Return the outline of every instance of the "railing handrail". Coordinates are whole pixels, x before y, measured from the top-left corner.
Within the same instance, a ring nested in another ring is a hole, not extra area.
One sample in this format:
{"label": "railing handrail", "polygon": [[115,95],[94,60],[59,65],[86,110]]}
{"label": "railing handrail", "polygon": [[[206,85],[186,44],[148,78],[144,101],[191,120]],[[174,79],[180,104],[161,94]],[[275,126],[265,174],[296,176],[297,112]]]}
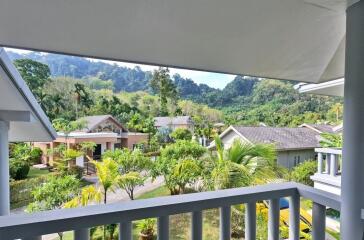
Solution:
{"label": "railing handrail", "polygon": [[327,147],[325,148],[315,148],[315,152],[320,153],[331,154],[342,155],[342,149],[340,148],[331,148]]}
{"label": "railing handrail", "polygon": [[23,214],[6,216],[0,217],[0,233],[1,239],[8,239],[23,238],[27,236],[45,235],[50,233],[81,229],[89,227],[113,223],[130,221],[152,217],[159,217],[182,213],[206,210],[207,209],[259,201],[268,199],[302,195],[304,197],[309,198],[318,203],[336,209],[340,209],[340,197],[314,188],[291,182],[279,183],[250,187],[239,188],[215,191],[195,193],[175,196],[162,197],[102,205],[96,205],[79,208],[54,210],[30,214]]}

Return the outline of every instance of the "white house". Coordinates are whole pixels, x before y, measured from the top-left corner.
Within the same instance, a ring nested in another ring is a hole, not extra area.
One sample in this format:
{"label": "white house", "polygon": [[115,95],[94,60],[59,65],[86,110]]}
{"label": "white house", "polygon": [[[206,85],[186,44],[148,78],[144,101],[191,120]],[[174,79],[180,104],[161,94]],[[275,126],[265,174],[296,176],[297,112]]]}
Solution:
{"label": "white house", "polygon": [[[301,127],[294,128],[282,127],[257,127],[235,126],[231,126],[219,135],[226,149],[229,148],[233,142],[237,139],[251,143],[260,143],[273,144],[276,146],[277,154],[277,163],[289,169],[306,160],[313,160],[317,157],[314,149],[320,146],[319,141],[319,133],[309,128]],[[213,141],[209,147],[210,149],[214,147],[215,143]]]}

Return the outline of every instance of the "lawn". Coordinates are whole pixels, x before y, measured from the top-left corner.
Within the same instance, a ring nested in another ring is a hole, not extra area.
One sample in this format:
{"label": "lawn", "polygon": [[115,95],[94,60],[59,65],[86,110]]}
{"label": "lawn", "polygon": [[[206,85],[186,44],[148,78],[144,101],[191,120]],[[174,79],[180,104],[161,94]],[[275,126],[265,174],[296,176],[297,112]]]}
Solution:
{"label": "lawn", "polygon": [[50,174],[49,170],[47,169],[39,169],[32,167],[31,166],[27,177],[28,178],[34,178],[44,175],[46,175]]}

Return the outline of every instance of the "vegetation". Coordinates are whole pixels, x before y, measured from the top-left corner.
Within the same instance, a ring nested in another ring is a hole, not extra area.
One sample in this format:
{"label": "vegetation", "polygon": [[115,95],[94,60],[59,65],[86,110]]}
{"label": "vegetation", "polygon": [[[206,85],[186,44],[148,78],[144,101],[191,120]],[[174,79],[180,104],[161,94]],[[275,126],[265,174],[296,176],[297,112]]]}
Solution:
{"label": "vegetation", "polygon": [[343,138],[342,133],[335,134],[327,133],[322,133],[321,136],[320,144],[322,147],[326,147],[331,148],[329,147],[338,148],[342,148],[343,146]]}
{"label": "vegetation", "polygon": [[297,182],[311,186],[314,184],[310,177],[311,176],[315,173],[317,172],[317,165],[316,161],[306,161],[302,163],[294,168],[291,173],[291,179],[296,182]]}
{"label": "vegetation", "polygon": [[176,129],[170,134],[171,138],[175,140],[175,141],[178,140],[191,140],[192,138],[192,134],[190,130],[183,128],[178,128]]}

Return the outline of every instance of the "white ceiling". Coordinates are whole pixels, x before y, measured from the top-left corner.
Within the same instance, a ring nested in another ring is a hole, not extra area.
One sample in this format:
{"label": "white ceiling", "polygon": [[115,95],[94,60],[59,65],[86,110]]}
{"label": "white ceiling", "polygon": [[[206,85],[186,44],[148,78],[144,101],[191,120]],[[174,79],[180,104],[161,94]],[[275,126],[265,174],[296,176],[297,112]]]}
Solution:
{"label": "white ceiling", "polygon": [[14,121],[10,121],[9,136],[9,141],[49,141],[55,138],[56,134],[48,119],[38,104],[27,86],[7,56],[4,50],[0,48],[0,110],[15,111],[25,111],[30,112],[32,117],[30,122]]}
{"label": "white ceiling", "polygon": [[[344,72],[345,18],[346,0],[131,0],[2,0],[0,11],[0,45],[99,58],[218,72],[311,82],[321,82],[342,77]],[[353,3],[359,0],[350,0]]]}

